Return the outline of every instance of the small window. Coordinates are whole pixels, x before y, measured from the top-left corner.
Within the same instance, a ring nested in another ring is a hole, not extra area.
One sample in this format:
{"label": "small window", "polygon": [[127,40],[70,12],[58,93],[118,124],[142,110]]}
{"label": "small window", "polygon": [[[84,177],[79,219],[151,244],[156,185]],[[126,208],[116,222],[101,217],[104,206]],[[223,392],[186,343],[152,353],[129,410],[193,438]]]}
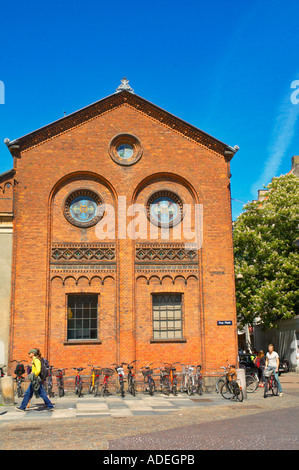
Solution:
{"label": "small window", "polygon": [[182,294],[171,293],[173,294],[153,294],[152,300],[153,304],[153,339],[182,339]]}
{"label": "small window", "polygon": [[98,335],[98,295],[68,295],[67,322],[67,340],[76,340],[97,339]]}

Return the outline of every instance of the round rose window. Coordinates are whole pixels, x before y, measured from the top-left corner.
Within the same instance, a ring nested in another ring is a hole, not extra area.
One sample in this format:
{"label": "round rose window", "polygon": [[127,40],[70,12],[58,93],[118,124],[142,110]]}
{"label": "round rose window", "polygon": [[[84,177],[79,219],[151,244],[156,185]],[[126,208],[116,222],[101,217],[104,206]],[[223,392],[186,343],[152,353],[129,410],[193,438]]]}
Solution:
{"label": "round rose window", "polygon": [[64,206],[64,212],[65,216],[70,223],[79,227],[89,227],[95,225],[101,218],[103,214],[103,202],[98,194],[88,189],[81,189],[75,191],[68,195],[65,201]]}
{"label": "round rose window", "polygon": [[170,227],[177,224],[181,221],[182,217],[182,208],[183,204],[179,196],[173,192],[165,190],[166,191],[159,191],[153,194],[149,199],[147,203],[147,211],[150,221],[156,225],[163,227]]}
{"label": "round rose window", "polygon": [[142,148],[138,138],[130,134],[117,134],[111,141],[109,145],[109,152],[110,156],[114,161],[120,165],[127,166],[133,165],[141,158],[142,154]]}

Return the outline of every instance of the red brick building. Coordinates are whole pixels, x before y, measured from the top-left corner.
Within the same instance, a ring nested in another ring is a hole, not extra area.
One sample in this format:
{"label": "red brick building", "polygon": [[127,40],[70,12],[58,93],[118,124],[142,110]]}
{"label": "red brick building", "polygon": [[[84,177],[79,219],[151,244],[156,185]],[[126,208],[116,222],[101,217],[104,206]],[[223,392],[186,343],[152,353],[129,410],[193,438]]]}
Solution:
{"label": "red brick building", "polygon": [[14,161],[13,246],[9,353],[10,358],[23,358],[31,347],[38,347],[55,367],[77,367],[92,364],[107,366],[115,362],[137,359],[139,367],[152,362],[157,366],[164,362],[201,363],[206,374],[217,372],[227,358],[236,362],[237,342],[230,188],[230,161],[237,149],[230,147],[135,94],[125,79],[115,93],[91,105],[7,144]]}

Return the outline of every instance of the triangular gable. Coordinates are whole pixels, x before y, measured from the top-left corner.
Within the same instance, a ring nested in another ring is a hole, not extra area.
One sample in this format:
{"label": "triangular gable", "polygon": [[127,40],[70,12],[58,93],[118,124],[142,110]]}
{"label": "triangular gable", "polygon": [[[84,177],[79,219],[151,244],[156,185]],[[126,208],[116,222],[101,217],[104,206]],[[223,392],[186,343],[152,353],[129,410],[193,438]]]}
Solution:
{"label": "triangular gable", "polygon": [[122,90],[77,111],[13,141],[5,140],[6,144],[13,155],[39,144],[76,126],[122,105],[128,105],[132,107],[159,122],[182,134],[192,140],[199,143],[223,156],[229,162],[238,149],[237,145],[233,148],[186,122],[139,96],[126,90]]}

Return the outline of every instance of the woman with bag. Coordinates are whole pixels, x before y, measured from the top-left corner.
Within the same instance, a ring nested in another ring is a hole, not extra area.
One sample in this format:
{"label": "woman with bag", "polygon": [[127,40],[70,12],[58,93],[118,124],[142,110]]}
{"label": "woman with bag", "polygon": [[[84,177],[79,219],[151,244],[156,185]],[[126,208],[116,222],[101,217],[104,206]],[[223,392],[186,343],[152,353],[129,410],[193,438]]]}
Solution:
{"label": "woman with bag", "polygon": [[264,385],[264,376],[265,360],[265,356],[263,350],[260,350],[254,362],[254,363],[258,370],[259,387],[263,387]]}

